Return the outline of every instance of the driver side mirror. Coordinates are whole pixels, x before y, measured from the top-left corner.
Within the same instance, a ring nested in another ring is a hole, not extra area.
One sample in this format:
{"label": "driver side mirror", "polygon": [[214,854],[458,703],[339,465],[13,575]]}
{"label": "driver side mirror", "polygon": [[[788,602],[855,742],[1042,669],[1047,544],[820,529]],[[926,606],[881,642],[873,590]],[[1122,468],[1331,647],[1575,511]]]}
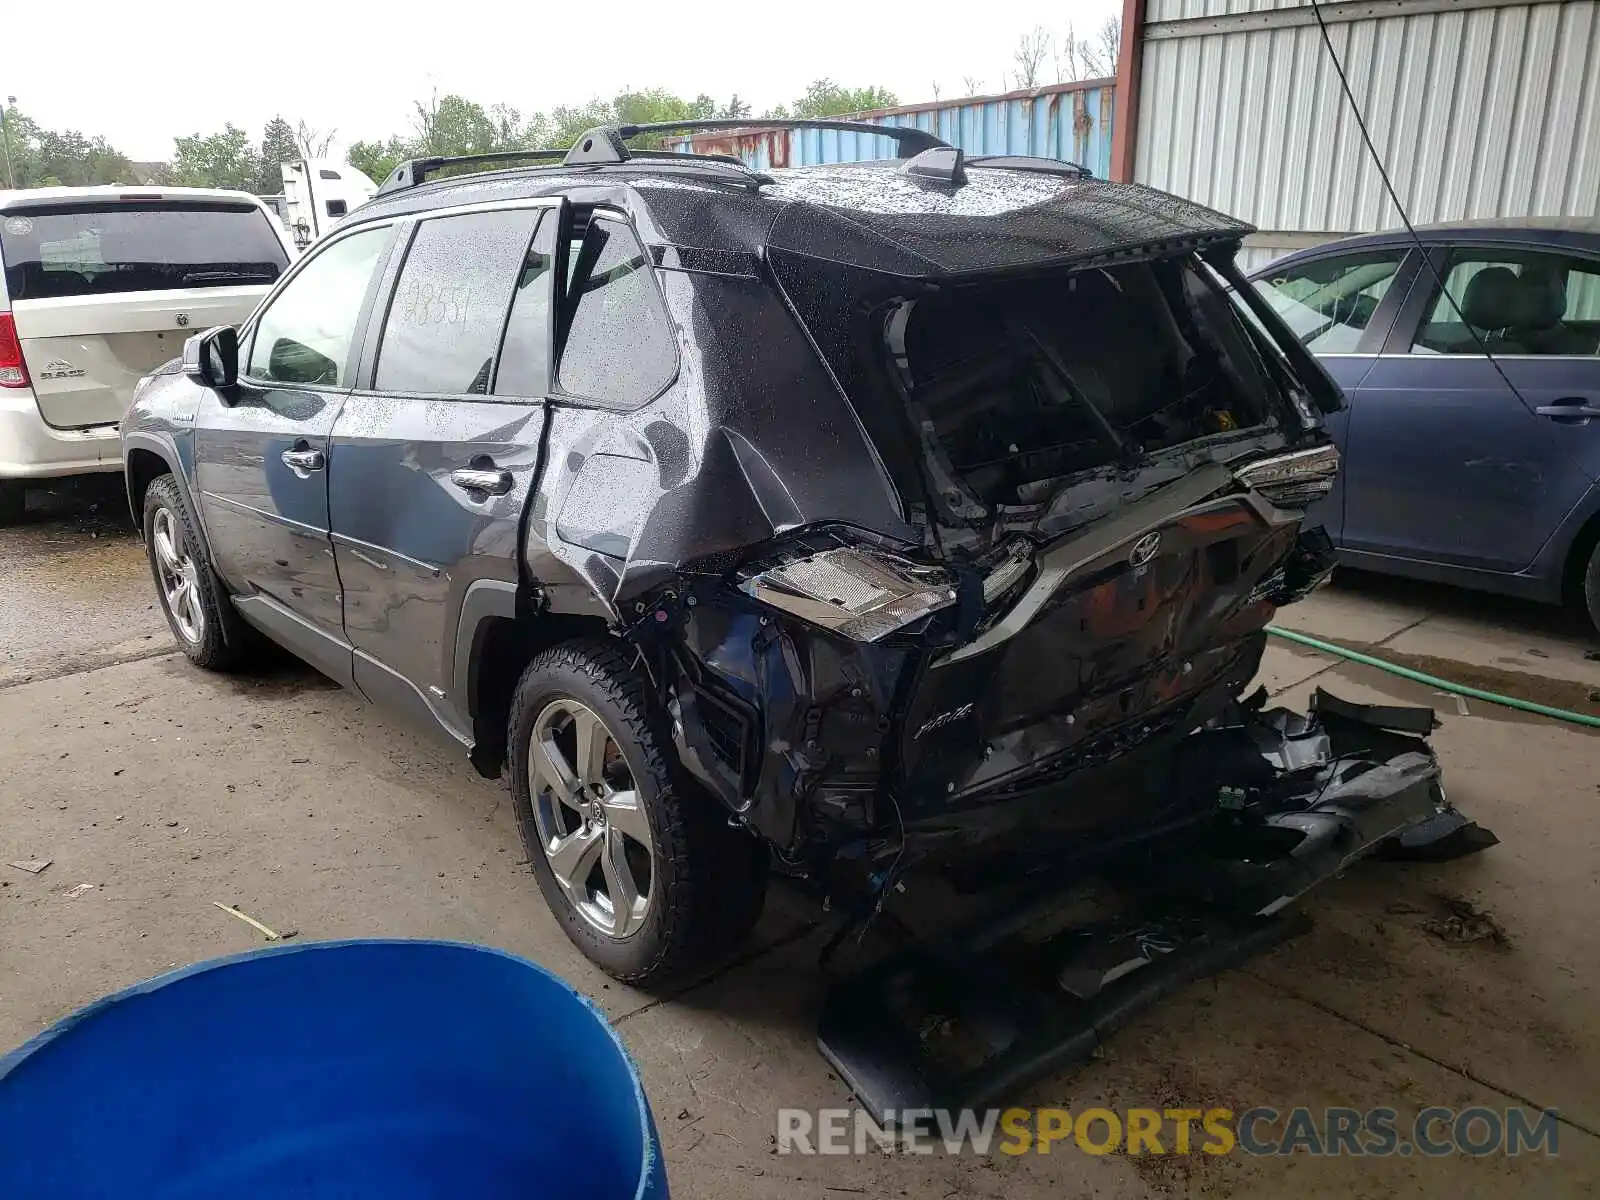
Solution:
{"label": "driver side mirror", "polygon": [[218,326],[192,336],[185,342],[183,354],[183,370],[185,375],[207,387],[218,390],[231,389],[237,383],[239,346],[237,330],[231,326]]}

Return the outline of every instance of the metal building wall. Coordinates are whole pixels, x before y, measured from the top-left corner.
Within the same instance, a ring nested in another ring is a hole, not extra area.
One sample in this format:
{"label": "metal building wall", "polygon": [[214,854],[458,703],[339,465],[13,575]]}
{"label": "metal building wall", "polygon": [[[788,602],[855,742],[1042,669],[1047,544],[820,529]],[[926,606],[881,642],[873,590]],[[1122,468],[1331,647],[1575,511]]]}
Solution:
{"label": "metal building wall", "polygon": [[[972,156],[1002,154],[1042,156],[1076,162],[1102,178],[1108,173],[1114,121],[1114,86],[1107,80],[1053,86],[990,97],[966,98],[942,104],[915,105],[852,118],[878,123],[929,130]],[[730,133],[702,133],[667,141],[676,150],[734,154],[757,169],[871,160],[895,156],[895,145],[889,138],[825,130],[761,130],[754,120],[749,131]]]}
{"label": "metal building wall", "polygon": [[[1600,216],[1600,5],[1593,0],[1522,4],[1493,0],[1364,0],[1323,5],[1329,33],[1395,187],[1414,222],[1537,215]],[[1248,220],[1262,230],[1246,248],[1251,265],[1312,242],[1401,224],[1351,116],[1305,0],[1146,0],[1133,177]]]}

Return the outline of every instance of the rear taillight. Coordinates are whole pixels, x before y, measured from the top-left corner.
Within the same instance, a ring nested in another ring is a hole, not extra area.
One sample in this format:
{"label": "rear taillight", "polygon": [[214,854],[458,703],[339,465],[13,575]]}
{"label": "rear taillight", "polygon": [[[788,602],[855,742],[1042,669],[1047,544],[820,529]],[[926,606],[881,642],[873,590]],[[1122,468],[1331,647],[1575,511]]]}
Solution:
{"label": "rear taillight", "polygon": [[830,546],[825,539],[798,540],[752,568],[740,581],[741,590],[756,600],[855,641],[874,642],[934,612],[953,605],[957,598],[953,578],[944,569],[916,564],[867,543],[855,544],[836,534]]}
{"label": "rear taillight", "polygon": [[1235,471],[1235,478],[1281,508],[1304,509],[1329,494],[1335,482],[1339,466],[1339,454],[1332,445],[1324,445],[1259,460]]}
{"label": "rear taillight", "polygon": [[0,312],[0,387],[21,388],[30,385],[25,362],[22,356],[20,341],[17,335],[13,317],[10,312]]}

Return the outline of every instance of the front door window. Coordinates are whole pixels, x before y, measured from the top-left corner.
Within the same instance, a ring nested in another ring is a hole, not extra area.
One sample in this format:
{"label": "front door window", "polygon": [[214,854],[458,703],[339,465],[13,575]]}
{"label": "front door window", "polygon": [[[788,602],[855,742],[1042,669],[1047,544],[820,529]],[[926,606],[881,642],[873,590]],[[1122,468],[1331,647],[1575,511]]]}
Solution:
{"label": "front door window", "polygon": [[360,231],[326,246],[290,280],[257,321],[246,374],[257,381],[328,387],[350,387],[355,367],[351,352],[363,302],[375,269],[391,231],[386,226]]}

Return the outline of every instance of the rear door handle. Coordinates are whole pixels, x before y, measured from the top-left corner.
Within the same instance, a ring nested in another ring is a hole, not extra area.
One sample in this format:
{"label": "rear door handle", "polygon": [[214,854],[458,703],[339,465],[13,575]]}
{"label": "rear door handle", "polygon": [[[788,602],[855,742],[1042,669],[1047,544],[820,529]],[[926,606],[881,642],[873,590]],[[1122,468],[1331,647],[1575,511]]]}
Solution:
{"label": "rear door handle", "polygon": [[301,478],[307,478],[310,473],[323,470],[325,461],[323,451],[297,448],[282,452],[281,457],[282,461]]}
{"label": "rear door handle", "polygon": [[481,492],[493,495],[504,495],[512,489],[513,479],[512,473],[506,470],[484,469],[456,469],[450,475],[451,482],[460,489],[471,492]]}
{"label": "rear door handle", "polygon": [[1600,417],[1600,407],[1590,403],[1583,397],[1567,397],[1554,404],[1539,406],[1535,409],[1537,415],[1557,419],[1582,420],[1589,418]]}

